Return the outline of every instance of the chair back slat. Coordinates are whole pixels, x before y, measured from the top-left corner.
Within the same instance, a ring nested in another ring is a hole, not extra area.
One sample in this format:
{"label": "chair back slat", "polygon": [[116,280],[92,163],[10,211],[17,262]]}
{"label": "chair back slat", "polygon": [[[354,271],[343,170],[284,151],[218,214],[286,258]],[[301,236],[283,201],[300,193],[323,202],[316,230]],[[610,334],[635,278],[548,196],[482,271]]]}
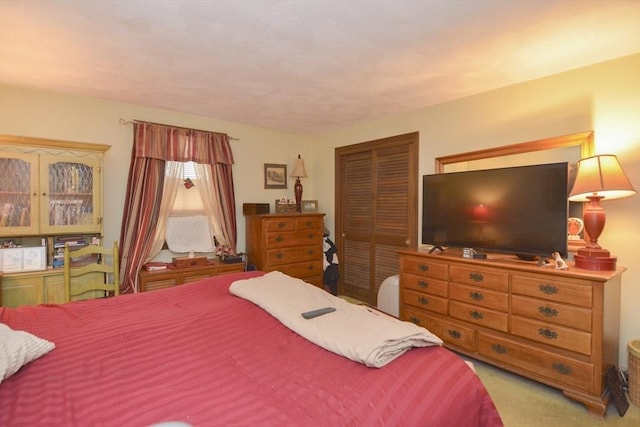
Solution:
{"label": "chair back slat", "polygon": [[[65,303],[80,297],[87,297],[87,293],[93,291],[103,291],[109,296],[118,296],[120,292],[118,249],[117,241],[115,241],[111,250],[97,245],[90,245],[73,251],[66,243],[64,250],[64,279]],[[95,298],[95,294],[88,296]]]}

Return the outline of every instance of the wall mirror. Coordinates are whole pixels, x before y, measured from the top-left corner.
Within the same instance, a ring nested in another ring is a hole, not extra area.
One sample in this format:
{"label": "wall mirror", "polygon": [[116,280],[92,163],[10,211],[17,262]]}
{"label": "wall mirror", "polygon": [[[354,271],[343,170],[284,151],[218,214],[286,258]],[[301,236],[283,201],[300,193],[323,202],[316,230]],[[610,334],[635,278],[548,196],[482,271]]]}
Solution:
{"label": "wall mirror", "polygon": [[[571,187],[575,178],[577,160],[594,155],[593,131],[585,132],[498,147],[435,158],[435,173],[442,173],[513,166],[522,166],[536,164],[568,161],[570,170],[569,185]],[[569,217],[582,217],[582,203],[569,202]],[[584,239],[577,240],[569,240],[569,250],[573,251],[585,245]]]}

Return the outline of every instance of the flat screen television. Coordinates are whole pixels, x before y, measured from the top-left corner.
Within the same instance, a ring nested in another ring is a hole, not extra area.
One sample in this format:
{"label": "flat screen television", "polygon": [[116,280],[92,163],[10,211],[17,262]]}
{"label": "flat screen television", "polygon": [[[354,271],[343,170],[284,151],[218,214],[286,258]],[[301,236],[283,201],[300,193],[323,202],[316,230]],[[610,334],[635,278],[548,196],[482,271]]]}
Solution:
{"label": "flat screen television", "polygon": [[435,246],[471,248],[479,252],[494,252],[514,254],[524,259],[532,259],[551,256],[551,252],[559,252],[563,257],[567,257],[568,179],[568,163],[557,163],[423,175],[422,229],[422,244]]}

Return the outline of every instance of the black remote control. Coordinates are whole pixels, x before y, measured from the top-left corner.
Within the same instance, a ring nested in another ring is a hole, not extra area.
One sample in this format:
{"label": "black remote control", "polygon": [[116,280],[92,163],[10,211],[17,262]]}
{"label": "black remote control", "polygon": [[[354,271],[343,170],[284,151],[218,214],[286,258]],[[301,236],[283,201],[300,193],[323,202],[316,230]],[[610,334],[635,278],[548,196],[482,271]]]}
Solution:
{"label": "black remote control", "polygon": [[336,311],[336,309],[332,307],[325,307],[319,309],[313,310],[306,312],[301,313],[302,317],[306,319],[311,319],[328,313]]}

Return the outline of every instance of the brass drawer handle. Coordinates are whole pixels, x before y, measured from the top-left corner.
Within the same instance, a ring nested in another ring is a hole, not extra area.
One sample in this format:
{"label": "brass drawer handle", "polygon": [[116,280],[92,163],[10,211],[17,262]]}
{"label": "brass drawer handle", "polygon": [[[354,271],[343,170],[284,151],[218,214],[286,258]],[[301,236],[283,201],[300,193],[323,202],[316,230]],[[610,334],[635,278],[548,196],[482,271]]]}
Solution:
{"label": "brass drawer handle", "polygon": [[284,258],[284,254],[280,252],[276,253],[275,257],[278,259],[280,259]]}
{"label": "brass drawer handle", "polygon": [[555,361],[552,365],[552,368],[557,372],[564,375],[572,375],[572,368],[561,363],[555,363]]}
{"label": "brass drawer handle", "polygon": [[506,347],[498,344],[494,344],[491,346],[493,351],[499,354],[507,354],[508,351]]}
{"label": "brass drawer handle", "polygon": [[313,233],[309,233],[311,234],[308,234],[307,238],[310,240],[314,239],[315,235]]}
{"label": "brass drawer handle", "polygon": [[472,291],[472,292],[469,293],[470,298],[477,301],[483,300],[484,297],[482,293]]}
{"label": "brass drawer handle", "polygon": [[286,227],[286,223],[284,222],[279,222],[278,224],[277,222],[277,227],[281,229],[285,227]]}
{"label": "brass drawer handle", "polygon": [[284,238],[281,236],[277,236],[275,239],[276,242],[280,242],[284,241]]}
{"label": "brass drawer handle", "polygon": [[420,319],[416,318],[418,317],[411,316],[409,319],[411,322],[417,325],[420,325],[421,324]]}
{"label": "brass drawer handle", "polygon": [[558,316],[558,312],[557,310],[547,306],[548,307],[539,307],[539,312],[545,316],[548,317],[556,317]]}
{"label": "brass drawer handle", "polygon": [[448,331],[449,336],[455,339],[459,339],[462,338],[462,333],[456,330],[450,329]]}
{"label": "brass drawer handle", "polygon": [[315,253],[316,252],[312,249],[309,249],[307,252],[308,255],[311,255]]}
{"label": "brass drawer handle", "polygon": [[469,314],[471,318],[478,320],[483,319],[484,316],[483,313],[476,311],[470,311]]}
{"label": "brass drawer handle", "polygon": [[554,286],[547,284],[540,284],[539,286],[539,290],[544,293],[549,295],[558,293],[558,288]]}
{"label": "brass drawer handle", "polygon": [[429,266],[425,264],[419,264],[418,267],[419,270],[424,272],[429,271]]}
{"label": "brass drawer handle", "polygon": [[557,339],[558,335],[557,332],[552,331],[548,329],[540,328],[538,331],[540,335],[547,339]]}
{"label": "brass drawer handle", "polygon": [[484,276],[482,274],[476,273],[470,273],[469,276],[470,279],[475,282],[481,282],[484,280]]}
{"label": "brass drawer handle", "polygon": [[314,266],[313,265],[309,265],[307,268],[309,271],[314,270]]}
{"label": "brass drawer handle", "polygon": [[418,297],[417,299],[418,303],[422,304],[423,305],[428,305],[429,303],[429,299],[422,297]]}
{"label": "brass drawer handle", "polygon": [[310,227],[313,223],[310,221],[308,221],[304,224],[308,227]]}
{"label": "brass drawer handle", "polygon": [[420,280],[417,284],[417,286],[423,289],[428,288],[429,284],[428,282]]}

